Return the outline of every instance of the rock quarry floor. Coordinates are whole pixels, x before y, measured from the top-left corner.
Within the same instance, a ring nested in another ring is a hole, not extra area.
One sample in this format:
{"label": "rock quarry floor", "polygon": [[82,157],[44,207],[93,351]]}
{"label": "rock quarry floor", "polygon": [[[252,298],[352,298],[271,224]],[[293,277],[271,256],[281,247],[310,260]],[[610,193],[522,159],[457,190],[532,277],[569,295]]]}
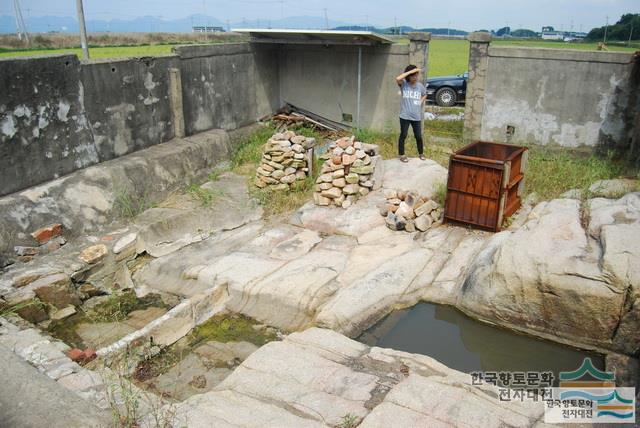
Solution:
{"label": "rock quarry floor", "polygon": [[[364,345],[352,339],[396,309],[412,306],[421,301],[453,305],[484,321],[559,341],[611,353],[632,376],[637,376],[638,314],[640,250],[640,194],[632,193],[618,199],[560,199],[533,206],[525,204],[507,231],[495,234],[442,224],[421,234],[389,231],[376,205],[385,200],[381,190],[373,191],[348,209],[319,207],[309,203],[287,217],[265,220],[261,209],[248,195],[246,178],[227,173],[203,186],[217,195],[211,207],[179,194],[144,212],[123,228],[73,240],[58,251],[6,270],[0,279],[0,290],[7,301],[20,302],[33,296],[35,284],[24,279],[66,275],[76,284],[87,283],[103,289],[132,288],[138,297],[156,296],[162,304],[130,312],[124,321],[73,326],[83,341],[97,348],[98,359],[82,367],[65,356],[70,346],[51,337],[44,322],[37,327],[14,317],[0,318],[0,343],[37,368],[32,375],[51,378],[51,392],[78,396],[100,412],[87,414],[87,427],[111,424],[107,410],[115,406],[126,414],[131,396],[135,396],[142,426],[157,426],[159,418],[173,426],[259,427],[348,426],[374,427],[407,426],[545,426],[541,402],[501,402],[494,386],[473,386],[469,375],[450,369],[430,357]],[[409,190],[432,197],[438,184],[446,181],[447,170],[432,161],[411,160],[407,165],[395,160],[384,161],[383,188]],[[193,332],[213,317],[242,316],[259,336],[229,340],[208,339],[194,344]],[[162,348],[181,355],[173,366],[150,379],[133,382],[140,361],[163,357]],[[80,250],[96,243],[106,245],[109,254],[95,265],[77,261]],[[114,368],[131,349],[138,349],[137,360],[124,363],[125,378]],[[562,299],[576,299],[583,307],[563,306]]]}

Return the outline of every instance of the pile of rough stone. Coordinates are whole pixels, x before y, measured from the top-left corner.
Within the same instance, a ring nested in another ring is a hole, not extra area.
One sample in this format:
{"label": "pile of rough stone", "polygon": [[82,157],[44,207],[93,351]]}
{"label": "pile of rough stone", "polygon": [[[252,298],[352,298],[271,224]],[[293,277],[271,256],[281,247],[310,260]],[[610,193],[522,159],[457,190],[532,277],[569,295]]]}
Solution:
{"label": "pile of rough stone", "polygon": [[425,231],[441,220],[442,210],[439,204],[435,201],[426,197],[420,197],[417,193],[390,189],[385,189],[384,194],[386,201],[379,206],[380,214],[386,217],[386,226],[392,230],[404,230],[408,232]]}
{"label": "pile of rough stone", "polygon": [[269,187],[274,190],[288,190],[293,183],[300,180],[304,180],[310,172],[312,166],[314,138],[297,135],[292,131],[273,134],[264,147],[261,163],[257,170],[255,183],[257,187],[264,188]]}
{"label": "pile of rough stone", "polygon": [[376,183],[374,176],[375,168],[381,157],[377,154],[377,146],[355,141],[355,136],[341,138],[330,144],[328,152],[321,157],[326,160],[321,169],[320,174],[316,181],[315,191],[313,197],[316,205],[325,206],[335,205],[347,208],[353,204],[359,197],[367,195],[370,191],[379,187],[380,183]]}

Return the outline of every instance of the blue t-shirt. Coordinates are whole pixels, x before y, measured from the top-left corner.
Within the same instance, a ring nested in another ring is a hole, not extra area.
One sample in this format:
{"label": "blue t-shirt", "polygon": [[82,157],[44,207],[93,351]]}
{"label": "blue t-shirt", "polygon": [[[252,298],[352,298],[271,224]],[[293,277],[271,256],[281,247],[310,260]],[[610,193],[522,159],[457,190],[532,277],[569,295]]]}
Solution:
{"label": "blue t-shirt", "polygon": [[416,82],[413,86],[404,79],[400,87],[401,91],[401,95],[400,118],[407,120],[418,121],[423,121],[423,109],[421,99],[426,93],[426,88],[422,83]]}

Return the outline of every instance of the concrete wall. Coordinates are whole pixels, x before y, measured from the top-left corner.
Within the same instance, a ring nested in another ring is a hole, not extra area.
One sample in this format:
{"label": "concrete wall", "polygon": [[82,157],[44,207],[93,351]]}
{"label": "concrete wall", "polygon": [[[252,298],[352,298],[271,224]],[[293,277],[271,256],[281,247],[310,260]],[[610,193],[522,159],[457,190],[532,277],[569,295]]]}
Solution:
{"label": "concrete wall", "polygon": [[257,47],[247,43],[227,44],[180,47],[174,50],[181,60],[182,87],[186,133],[191,134],[214,128],[230,130],[252,123],[264,116],[272,113],[280,107],[278,96],[278,73],[279,65],[275,47],[261,46]]}
{"label": "concrete wall", "polygon": [[179,60],[175,57],[159,57],[121,60],[117,61],[84,64],[81,68],[81,80],[84,91],[84,106],[91,130],[95,147],[100,162],[114,158],[167,141],[174,136],[169,98],[169,68],[179,66]]}
{"label": "concrete wall", "polygon": [[[358,46],[306,46],[290,45],[280,48],[280,98],[283,103],[289,103],[313,112],[334,121],[355,127],[358,119]],[[399,91],[394,79],[409,62],[409,45],[385,45],[376,47],[362,46],[360,105],[360,126],[378,129],[397,127],[399,108]],[[353,120],[349,122],[343,119],[343,113],[351,115]]]}
{"label": "concrete wall", "polygon": [[80,79],[81,69],[80,63],[75,55],[63,55],[53,57],[0,60],[0,195],[11,193],[18,190],[68,173],[72,171],[99,162],[99,156],[92,139],[91,130],[84,110],[84,90]]}
{"label": "concrete wall", "polygon": [[[630,78],[632,66],[630,54],[622,53],[553,49],[490,46],[487,40],[475,40],[471,39],[470,67],[474,72],[471,77],[467,98],[465,138],[502,142],[508,141],[519,144],[553,144],[569,147],[589,146],[593,147],[606,141],[624,142],[630,139],[631,131],[625,112],[629,107],[631,91]],[[507,136],[507,126],[514,127],[513,136]]]}
{"label": "concrete wall", "polygon": [[[0,197],[65,175],[79,169],[115,158],[168,141],[176,136],[176,121],[179,136],[183,124],[187,135],[213,129],[233,130],[250,124],[272,113],[288,102],[333,120],[355,126],[358,119],[360,126],[380,129],[397,126],[399,95],[393,79],[411,59],[426,68],[427,64],[429,33],[415,33],[409,45],[362,46],[360,100],[358,104],[358,48],[353,46],[286,45],[242,43],[178,47],[173,56],[140,58],[82,63],[73,55],[32,58],[0,59],[0,156]],[[351,114],[352,121],[345,121],[341,113]]]}
{"label": "concrete wall", "polygon": [[[174,137],[174,114],[184,114],[187,135],[211,129],[232,130],[255,122],[258,118],[270,114],[279,107],[278,60],[272,49],[255,50],[249,43],[183,47],[176,49],[177,56],[152,57],[82,63],[73,55],[32,58],[16,58],[0,60],[0,193],[6,195],[65,175],[82,168],[168,141]],[[176,112],[170,100],[170,81],[169,72],[171,68],[181,70],[183,111]]]}

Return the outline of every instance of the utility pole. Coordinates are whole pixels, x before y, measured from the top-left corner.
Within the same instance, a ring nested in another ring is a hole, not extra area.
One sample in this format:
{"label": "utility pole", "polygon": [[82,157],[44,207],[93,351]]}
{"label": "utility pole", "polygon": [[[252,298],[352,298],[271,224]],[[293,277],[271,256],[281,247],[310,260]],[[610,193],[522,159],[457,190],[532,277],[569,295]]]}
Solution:
{"label": "utility pole", "polygon": [[605,27],[604,38],[603,43],[607,44],[606,43],[607,36],[608,24],[608,14],[606,17],[606,23]]}
{"label": "utility pole", "polygon": [[28,47],[30,45],[30,41],[22,13],[20,4],[18,0],[14,0],[14,8],[16,24],[17,34],[18,32],[18,37],[21,41],[24,38]]}
{"label": "utility pole", "polygon": [[628,42],[628,46],[630,46],[631,41],[633,32],[633,26],[632,24],[630,31]]}
{"label": "utility pole", "polygon": [[395,16],[394,17],[394,34],[397,35],[398,33],[397,24],[397,20]]}
{"label": "utility pole", "polygon": [[87,60],[90,58],[88,46],[87,41],[87,37],[86,30],[84,13],[82,0],[76,0],[78,20],[79,25],[80,33],[81,44],[83,52],[83,59]]}
{"label": "utility pole", "polygon": [[325,25],[325,29],[328,30],[329,30],[329,24],[328,19],[327,8],[324,8],[323,11],[324,11]]}

